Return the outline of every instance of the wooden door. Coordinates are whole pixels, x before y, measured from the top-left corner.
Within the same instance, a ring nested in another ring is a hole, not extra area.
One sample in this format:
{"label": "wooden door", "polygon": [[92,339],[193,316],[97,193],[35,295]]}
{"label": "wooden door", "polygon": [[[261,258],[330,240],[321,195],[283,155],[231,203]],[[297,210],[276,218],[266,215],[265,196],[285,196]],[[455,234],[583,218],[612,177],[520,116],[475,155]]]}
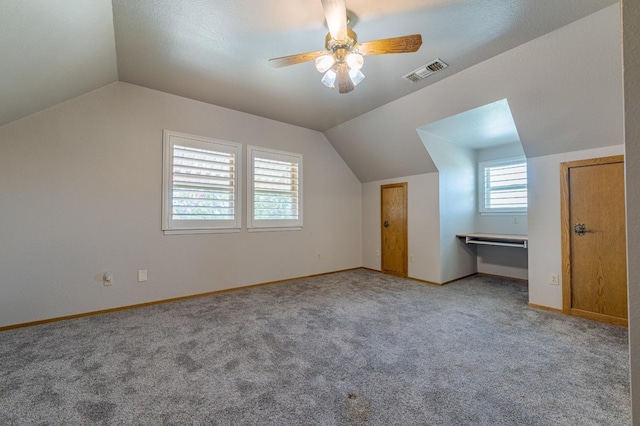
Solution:
{"label": "wooden door", "polygon": [[403,277],[407,277],[408,269],[408,255],[407,212],[407,183],[400,183],[381,186],[381,236],[382,248],[381,252],[382,256],[382,272]]}
{"label": "wooden door", "polygon": [[570,314],[622,325],[627,325],[626,231],[625,226],[624,164],[623,155],[588,160],[562,163],[562,198],[563,228],[562,232],[563,254],[563,310]]}

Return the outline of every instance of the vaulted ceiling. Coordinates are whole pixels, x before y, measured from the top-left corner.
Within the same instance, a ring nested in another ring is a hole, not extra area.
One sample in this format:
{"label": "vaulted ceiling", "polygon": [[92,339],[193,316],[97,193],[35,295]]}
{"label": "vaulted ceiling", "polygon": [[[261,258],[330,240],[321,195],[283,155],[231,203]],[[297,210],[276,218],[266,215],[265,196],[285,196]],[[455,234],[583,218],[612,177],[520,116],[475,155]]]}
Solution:
{"label": "vaulted ceiling", "polygon": [[[362,70],[367,77],[352,93],[341,94],[322,85],[313,62],[276,69],[267,64],[269,58],[323,49],[326,30],[321,0],[28,0],[2,0],[0,7],[0,126],[63,101],[118,80],[324,132],[362,181],[386,177],[399,173],[391,169],[374,174],[359,171],[367,167],[356,158],[366,153],[375,121],[363,120],[363,116],[380,121],[376,111],[387,111],[388,105],[406,98],[500,54],[618,2],[610,0],[347,0],[347,6],[353,17],[353,27],[361,41],[418,33],[423,36],[423,45],[417,53],[367,56]],[[394,134],[392,121],[383,132],[392,141],[412,131],[411,147],[397,161],[413,157],[427,166],[409,165],[407,173],[434,170],[428,154],[418,151],[422,145],[415,135],[415,128],[428,122],[421,120]],[[408,83],[402,76],[437,58],[444,60],[449,67],[417,83]],[[509,101],[518,126],[518,103]],[[503,93],[495,95],[491,102],[509,97]],[[450,115],[462,112],[452,108]],[[469,108],[481,106],[470,102]]]}

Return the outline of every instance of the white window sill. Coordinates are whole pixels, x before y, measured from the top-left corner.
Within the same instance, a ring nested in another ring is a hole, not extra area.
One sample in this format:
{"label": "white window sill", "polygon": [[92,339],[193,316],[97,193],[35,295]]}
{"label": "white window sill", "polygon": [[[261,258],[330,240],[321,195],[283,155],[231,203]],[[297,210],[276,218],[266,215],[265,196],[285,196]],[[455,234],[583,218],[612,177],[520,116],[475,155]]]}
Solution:
{"label": "white window sill", "polygon": [[248,233],[249,232],[267,232],[286,231],[297,231],[302,230],[302,227],[266,227],[264,228],[247,228]]}
{"label": "white window sill", "polygon": [[164,235],[177,235],[198,234],[205,234],[228,233],[239,233],[241,229],[237,228],[230,228],[228,229],[183,229],[163,230]]}
{"label": "white window sill", "polygon": [[491,216],[489,215],[498,216],[527,216],[528,212],[517,211],[511,212],[506,212],[500,211],[502,212],[480,212],[479,211],[480,215],[486,216],[484,215]]}

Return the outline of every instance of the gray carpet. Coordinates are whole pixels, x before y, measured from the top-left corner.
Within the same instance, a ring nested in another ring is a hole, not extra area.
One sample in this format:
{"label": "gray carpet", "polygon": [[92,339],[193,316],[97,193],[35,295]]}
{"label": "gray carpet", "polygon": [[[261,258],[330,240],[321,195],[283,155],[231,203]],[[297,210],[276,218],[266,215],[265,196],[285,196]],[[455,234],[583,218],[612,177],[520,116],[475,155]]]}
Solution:
{"label": "gray carpet", "polygon": [[358,270],[194,299],[2,332],[0,336],[0,424],[87,424],[360,425],[630,425],[627,329],[527,308],[527,285],[502,279],[475,276],[440,288],[364,270]]}

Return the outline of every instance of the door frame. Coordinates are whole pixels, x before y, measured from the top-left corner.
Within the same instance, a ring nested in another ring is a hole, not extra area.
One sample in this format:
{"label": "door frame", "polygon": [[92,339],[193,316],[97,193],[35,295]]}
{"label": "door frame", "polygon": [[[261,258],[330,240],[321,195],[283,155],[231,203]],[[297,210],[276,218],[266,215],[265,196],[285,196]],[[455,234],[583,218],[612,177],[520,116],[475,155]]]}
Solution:
{"label": "door frame", "polygon": [[[401,183],[397,183],[382,185],[380,187],[380,230],[381,262],[380,266],[381,272],[392,275],[399,276],[404,278],[408,278],[408,182],[402,182]],[[383,190],[391,188],[395,188],[397,187],[404,188],[404,203],[402,207],[404,211],[404,219],[405,237],[403,242],[404,248],[404,253],[403,264],[404,274],[399,274],[389,271],[385,271],[383,267],[384,263],[384,251],[383,238],[384,226],[383,213],[384,209],[383,200]]]}
{"label": "door frame", "polygon": [[600,165],[624,162],[624,155],[611,156],[565,162],[560,163],[561,195],[561,252],[562,274],[562,312],[569,315],[584,317],[591,319],[625,326],[628,324],[628,320],[607,315],[595,313],[589,313],[582,311],[577,312],[572,309],[572,291],[571,250],[571,235],[572,229],[570,221],[570,198],[569,173],[571,168]]}

